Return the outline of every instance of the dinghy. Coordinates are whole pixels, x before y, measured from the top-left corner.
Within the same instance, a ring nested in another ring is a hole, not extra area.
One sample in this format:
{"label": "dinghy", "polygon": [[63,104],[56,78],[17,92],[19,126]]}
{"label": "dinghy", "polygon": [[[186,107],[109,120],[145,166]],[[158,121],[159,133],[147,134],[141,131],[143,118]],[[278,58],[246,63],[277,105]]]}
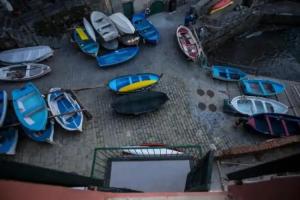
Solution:
{"label": "dinghy", "polygon": [[178,43],[181,49],[186,56],[193,61],[196,61],[198,58],[202,50],[200,46],[198,45],[197,41],[192,33],[190,29],[185,26],[180,25],[177,29],[176,34]]}
{"label": "dinghy", "polygon": [[146,92],[134,93],[132,94],[119,97],[112,103],[112,107],[117,113],[131,115],[139,115],[145,113],[152,112],[158,109],[169,100],[168,96],[164,93],[160,92],[155,92],[151,91],[153,92]]}
{"label": "dinghy", "polygon": [[109,81],[108,86],[112,91],[119,93],[128,93],[143,90],[148,88],[157,84],[161,77],[160,75],[149,73],[143,73],[141,74],[136,74],[121,76],[115,78]]}
{"label": "dinghy", "polygon": [[128,46],[137,46],[139,44],[140,38],[138,35],[134,34],[130,35],[124,35],[119,38],[119,40],[123,45]]}
{"label": "dinghy", "polygon": [[237,96],[231,100],[231,104],[238,112],[242,114],[251,116],[252,115],[262,113],[279,113],[284,114],[288,112],[288,106],[278,101],[261,97],[245,96]]}
{"label": "dinghy", "polygon": [[19,89],[16,89],[12,91],[13,106],[17,117],[20,123],[26,128],[32,131],[38,131],[45,130],[48,116],[48,112],[47,107],[45,101],[40,92],[33,83],[27,83],[25,86]]}
{"label": "dinghy", "polygon": [[48,143],[53,144],[54,126],[54,121],[50,119],[46,126],[46,129],[41,131],[33,131],[26,129],[28,128],[23,127],[23,129],[25,133],[28,137],[34,141],[39,142],[44,142]]}
{"label": "dinghy", "polygon": [[158,31],[146,18],[145,14],[143,13],[138,13],[140,14],[135,14],[132,18],[132,22],[135,28],[139,34],[145,41],[150,43],[153,44],[157,44],[160,38],[159,32]]}
{"label": "dinghy", "polygon": [[214,65],[212,68],[212,76],[213,78],[225,81],[239,81],[245,78],[246,78],[247,74],[240,70],[235,68],[222,66],[218,66]]}
{"label": "dinghy", "polygon": [[80,105],[79,105],[77,101],[73,99],[69,93],[65,92],[60,88],[51,88],[49,92],[47,99],[48,105],[53,116],[60,115],[56,117],[55,116],[56,121],[65,129],[69,131],[82,131],[83,120],[83,116]]}
{"label": "dinghy", "polygon": [[14,49],[3,51],[0,54],[0,62],[7,65],[14,64],[38,62],[42,61],[52,56],[53,56],[54,51],[48,46],[36,46],[32,47],[29,47]]}
{"label": "dinghy", "polygon": [[16,128],[9,128],[11,129],[1,130],[0,131],[0,154],[10,155],[14,155],[15,153],[16,148],[18,140],[18,129]]}
{"label": "dinghy", "polygon": [[91,39],[95,42],[96,42],[96,37],[95,32],[92,26],[89,21],[85,18],[83,18],[83,21],[84,27],[87,33]]}
{"label": "dinghy", "polygon": [[106,49],[109,50],[116,50],[118,48],[119,44],[118,40],[116,39],[114,39],[108,42],[105,42],[101,39],[100,38],[101,42],[100,44]]}
{"label": "dinghy", "polygon": [[7,110],[8,100],[6,91],[2,90],[0,90],[0,126],[1,128],[3,124],[6,116]]}
{"label": "dinghy", "polygon": [[43,64],[33,63],[27,63],[23,64],[13,65],[9,66],[0,68],[0,80],[5,81],[25,81],[34,79],[39,78],[51,72],[51,68],[48,66]]}
{"label": "dinghy", "polygon": [[101,56],[97,56],[98,65],[102,68],[118,64],[125,62],[131,59],[136,56],[139,50],[139,48],[137,47],[127,47],[129,48],[125,48],[119,49],[115,51]]}
{"label": "dinghy", "polygon": [[222,10],[231,5],[234,3],[232,0],[220,0],[220,1],[216,3],[216,4],[212,6],[210,13],[211,14],[215,13]]}
{"label": "dinghy", "polygon": [[104,13],[97,11],[93,11],[91,14],[90,19],[92,24],[94,28],[105,42],[107,42],[117,38],[119,35],[118,31],[109,17],[107,17]]}
{"label": "dinghy", "polygon": [[300,133],[300,119],[299,117],[283,114],[271,113],[268,113],[264,114],[260,114],[254,115],[248,119],[247,123],[245,124],[252,128],[256,131],[262,134],[267,135],[274,137],[282,137],[295,135],[299,135]]}
{"label": "dinghy", "polygon": [[98,53],[99,49],[99,44],[92,39],[86,32],[83,28],[79,27],[77,27],[73,32],[72,37],[76,43],[83,53],[96,57]]}
{"label": "dinghy", "polygon": [[243,90],[245,94],[249,95],[260,96],[270,96],[282,93],[285,89],[284,85],[283,85],[280,83],[274,81],[268,80],[241,80],[241,85]]}
{"label": "dinghy", "polygon": [[122,13],[118,12],[111,15],[109,17],[113,22],[119,31],[120,35],[129,34],[133,34],[135,33],[135,29],[134,27],[128,18]]}

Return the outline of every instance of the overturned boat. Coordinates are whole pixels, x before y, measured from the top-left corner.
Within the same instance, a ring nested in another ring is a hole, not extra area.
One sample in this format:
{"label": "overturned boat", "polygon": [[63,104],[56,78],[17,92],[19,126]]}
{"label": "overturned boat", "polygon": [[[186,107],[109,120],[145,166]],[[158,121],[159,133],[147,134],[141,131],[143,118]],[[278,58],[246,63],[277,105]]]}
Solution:
{"label": "overturned boat", "polygon": [[90,37],[92,40],[96,42],[96,37],[95,32],[92,26],[89,21],[85,18],[83,18],[83,24],[85,29],[87,33]]}
{"label": "overturned boat", "polygon": [[109,17],[113,22],[119,31],[120,35],[129,34],[133,34],[135,33],[135,29],[134,27],[128,18],[122,13],[118,12],[111,15]]}
{"label": "overturned boat", "polygon": [[26,64],[21,64],[8,66],[6,67],[0,68],[0,80],[3,81],[25,81],[34,79],[39,78],[51,72],[51,68],[48,66],[43,64],[33,63],[28,63]]}
{"label": "overturned boat", "polygon": [[20,48],[3,51],[0,54],[0,61],[1,63],[6,65],[15,64],[26,63],[39,62],[44,60],[52,56],[53,56],[54,52],[49,46],[33,46],[35,47],[30,47]]}

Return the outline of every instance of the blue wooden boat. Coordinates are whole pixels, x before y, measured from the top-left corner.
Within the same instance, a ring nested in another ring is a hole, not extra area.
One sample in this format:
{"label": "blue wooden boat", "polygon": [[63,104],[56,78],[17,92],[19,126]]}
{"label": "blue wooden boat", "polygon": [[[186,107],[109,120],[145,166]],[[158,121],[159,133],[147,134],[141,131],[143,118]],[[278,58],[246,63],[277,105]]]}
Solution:
{"label": "blue wooden boat", "polygon": [[96,57],[98,53],[99,49],[99,44],[92,39],[83,28],[77,27],[73,32],[72,37],[83,53]]}
{"label": "blue wooden boat", "polygon": [[143,73],[141,74],[136,74],[121,76],[115,78],[109,81],[108,86],[112,91],[119,93],[128,93],[142,90],[150,87],[156,84],[157,84],[161,77],[161,76],[156,74],[150,73]]}
{"label": "blue wooden boat", "polygon": [[13,155],[15,154],[15,150],[17,145],[18,139],[18,129],[14,128],[9,128],[11,129],[1,130],[0,133],[0,154]]}
{"label": "blue wooden boat", "polygon": [[123,48],[101,56],[97,56],[98,65],[102,68],[102,67],[106,67],[122,63],[127,61],[131,59],[137,55],[139,51],[139,48],[137,47],[129,47],[127,48]]}
{"label": "blue wooden boat", "polygon": [[2,126],[6,116],[7,108],[7,104],[8,100],[7,99],[7,95],[6,91],[2,90],[0,92],[0,127]]}
{"label": "blue wooden boat", "polygon": [[148,21],[144,13],[139,13],[132,16],[132,22],[134,26],[139,34],[145,41],[150,43],[153,44],[157,44],[160,39],[160,35],[158,31],[153,25],[153,24]]}
{"label": "blue wooden boat", "polygon": [[47,129],[40,131],[33,131],[26,129],[28,128],[23,127],[24,133],[31,139],[37,142],[46,142],[51,144],[53,143],[54,127],[54,122],[55,121],[51,120],[47,123],[46,128]]}
{"label": "blue wooden boat", "polygon": [[38,131],[45,130],[48,116],[48,112],[47,107],[45,101],[40,92],[37,88],[33,83],[27,83],[25,86],[19,89],[15,89],[12,93],[13,105],[16,115],[21,124],[26,128],[32,131]]}
{"label": "blue wooden boat", "polygon": [[268,80],[241,80],[242,90],[243,88],[244,93],[248,95],[263,96],[270,96],[278,94],[283,92],[285,88],[283,84],[274,81]]}
{"label": "blue wooden boat", "polygon": [[247,76],[247,74],[240,70],[235,68],[224,66],[220,66],[214,65],[212,68],[212,74],[213,78],[225,81],[239,81],[243,79]]}
{"label": "blue wooden boat", "polygon": [[60,88],[51,88],[48,96],[47,99],[48,104],[52,115],[57,116],[56,118],[55,116],[56,121],[65,129],[69,131],[82,131],[83,120],[83,116],[80,105],[79,105],[77,101],[73,99],[69,93],[65,92]]}

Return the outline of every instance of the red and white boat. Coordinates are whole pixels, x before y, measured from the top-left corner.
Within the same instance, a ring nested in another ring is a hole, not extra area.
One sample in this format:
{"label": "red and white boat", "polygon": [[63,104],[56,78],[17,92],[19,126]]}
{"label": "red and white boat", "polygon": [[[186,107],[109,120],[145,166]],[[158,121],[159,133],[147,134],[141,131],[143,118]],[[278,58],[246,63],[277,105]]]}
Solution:
{"label": "red and white boat", "polygon": [[220,0],[220,1],[216,3],[216,4],[212,6],[210,13],[211,14],[215,13],[233,4],[234,2],[231,0]]}
{"label": "red and white boat", "polygon": [[194,61],[196,61],[200,54],[200,53],[202,50],[193,34],[189,28],[185,26],[181,25],[177,28],[176,34],[177,36],[178,43],[180,47],[186,56],[190,59]]}

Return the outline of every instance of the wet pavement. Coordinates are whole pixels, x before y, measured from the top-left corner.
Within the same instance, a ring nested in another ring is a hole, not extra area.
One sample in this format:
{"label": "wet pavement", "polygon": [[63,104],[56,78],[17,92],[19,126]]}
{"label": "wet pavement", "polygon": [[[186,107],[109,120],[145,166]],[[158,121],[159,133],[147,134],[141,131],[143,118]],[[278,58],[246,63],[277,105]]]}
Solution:
{"label": "wet pavement", "polygon": [[[175,35],[176,27],[183,22],[184,8],[180,8],[176,13],[160,13],[149,18],[161,33],[161,41],[157,46],[145,45],[141,44],[139,53],[136,58],[126,63],[106,69],[100,69],[97,65],[96,60],[83,54],[71,44],[68,35],[63,41],[62,48],[55,51],[55,56],[44,63],[52,66],[52,72],[46,76],[33,82],[45,93],[52,87],[69,88],[73,89],[80,88],[95,87],[95,89],[84,90],[76,93],[80,100],[89,111],[93,114],[94,118],[90,121],[84,120],[83,133],[75,133],[65,131],[57,125],[54,138],[54,145],[36,143],[24,137],[18,142],[17,155],[7,158],[13,160],[40,166],[86,175],[90,174],[94,147],[118,147],[126,145],[137,145],[143,143],[163,143],[171,145],[198,144],[202,146],[204,152],[214,146],[218,149],[224,149],[235,146],[260,143],[268,138],[252,133],[242,128],[233,128],[235,117],[224,114],[222,108],[224,99],[233,97],[241,94],[238,84],[212,80],[208,71],[200,68],[198,64],[187,61],[178,47]],[[115,114],[109,105],[116,96],[106,88],[107,81],[119,75],[136,73],[151,72],[164,75],[161,81],[153,90],[165,92],[171,99],[158,111],[137,117],[127,117]],[[21,87],[25,83],[1,83],[0,88],[10,91],[14,88]],[[275,97],[283,101],[288,101],[284,95]],[[300,102],[294,97],[292,103],[298,106]],[[287,82],[287,84],[296,85],[296,83]],[[290,100],[287,104],[291,104]]]}

